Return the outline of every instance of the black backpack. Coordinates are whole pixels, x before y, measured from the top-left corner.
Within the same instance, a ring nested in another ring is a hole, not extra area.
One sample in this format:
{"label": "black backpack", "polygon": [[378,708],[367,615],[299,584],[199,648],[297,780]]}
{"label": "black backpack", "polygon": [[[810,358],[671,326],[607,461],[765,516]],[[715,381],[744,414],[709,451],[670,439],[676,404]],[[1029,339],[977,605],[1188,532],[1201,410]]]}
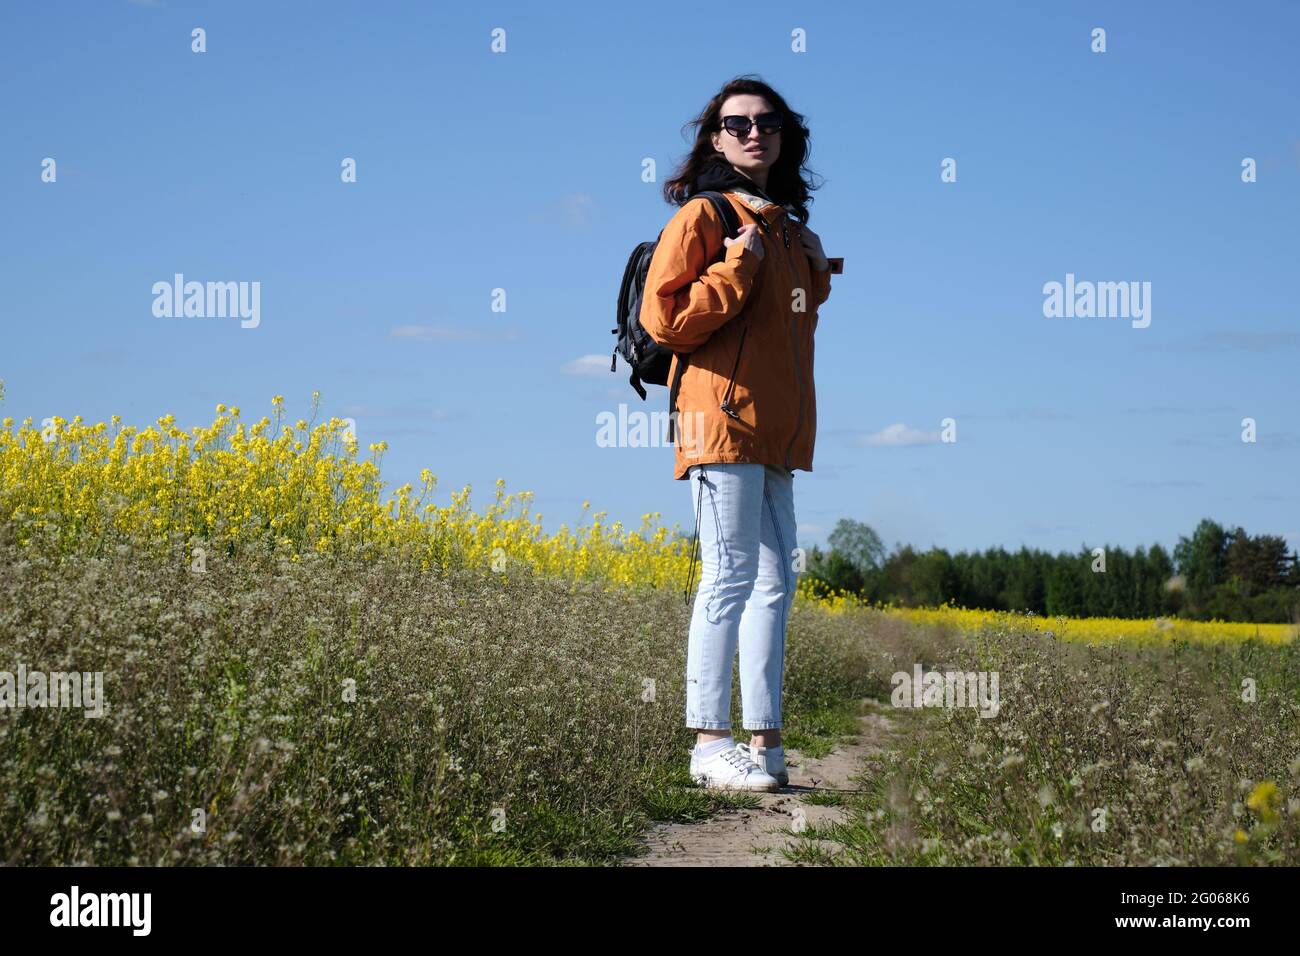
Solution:
{"label": "black backpack", "polygon": [[[629,381],[644,402],[648,396],[642,384],[666,385],[673,352],[660,345],[645,331],[639,320],[644,287],[650,263],[663,229],[654,241],[640,242],[632,252],[627,263],[618,296],[617,325],[612,331],[617,337],[611,360],[611,373],[616,370],[617,356],[621,354],[632,370]],[[734,239],[738,235],[740,223],[734,208],[721,192],[704,191],[692,194],[690,200],[702,197],[712,202],[723,221],[726,237]],[[726,244],[711,261],[716,262],[725,257]]]}

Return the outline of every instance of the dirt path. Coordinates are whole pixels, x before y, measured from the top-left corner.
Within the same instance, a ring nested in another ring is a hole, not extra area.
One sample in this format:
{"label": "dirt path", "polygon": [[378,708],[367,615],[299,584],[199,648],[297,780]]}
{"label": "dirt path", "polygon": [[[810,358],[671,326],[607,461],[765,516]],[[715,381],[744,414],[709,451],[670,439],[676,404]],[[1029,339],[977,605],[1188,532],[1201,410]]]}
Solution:
{"label": "dirt path", "polygon": [[[841,808],[807,803],[803,798],[809,794],[860,790],[862,773],[870,771],[870,757],[880,751],[891,726],[884,707],[874,700],[863,699],[857,738],[845,738],[828,756],[818,759],[808,758],[791,749],[786,755],[790,784],[775,793],[755,793],[762,806],[754,809],[723,812],[699,823],[661,823],[652,828],[642,842],[649,849],[645,855],[626,859],[625,866],[793,866],[782,851],[810,838],[802,834],[841,820],[847,815]],[[835,853],[837,845],[829,841],[817,841],[824,850]]]}

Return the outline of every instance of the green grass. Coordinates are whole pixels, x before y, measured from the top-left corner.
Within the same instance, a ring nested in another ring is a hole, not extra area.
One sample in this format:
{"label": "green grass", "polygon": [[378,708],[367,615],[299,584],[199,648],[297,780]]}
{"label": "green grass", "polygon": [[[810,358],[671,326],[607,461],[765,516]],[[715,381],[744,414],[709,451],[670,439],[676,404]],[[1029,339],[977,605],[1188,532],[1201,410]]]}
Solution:
{"label": "green grass", "polygon": [[[978,634],[921,632],[896,644],[898,670],[910,670],[913,662],[951,661],[960,670],[998,670],[1002,705],[997,717],[984,719],[969,709],[891,709],[893,740],[866,779],[866,792],[847,799],[848,819],[833,834],[843,851],[836,861],[840,865],[1025,865],[1070,866],[1296,865],[1300,858],[1300,648],[1251,642],[1211,646],[1181,643],[1142,647],[1072,645],[1013,629],[986,628]],[[1256,683],[1256,700],[1242,700],[1246,677]]]}
{"label": "green grass", "polygon": [[[708,792],[689,785],[683,688],[688,612],[677,593],[607,591],[598,584],[454,569],[423,572],[396,556],[285,561],[265,556],[209,560],[206,573],[193,573],[184,547],[148,558],[121,544],[94,558],[17,548],[10,526],[0,526],[0,671],[104,671],[109,711],[101,720],[60,709],[0,709],[0,863],[23,865],[579,865],[615,863],[632,852],[653,821],[697,822],[721,810],[758,806],[755,795]],[[799,603],[787,633],[784,743],[816,758],[856,731],[860,699],[890,700],[890,675],[920,663],[1000,672],[1002,710],[990,720],[966,710],[885,709],[894,726],[882,753],[867,760],[862,793],[817,793],[805,801],[846,808],[845,822],[803,831],[791,852],[797,862],[880,865],[1187,865],[1300,864],[1300,645],[1090,646],[994,627],[970,635],[917,627],[868,609],[834,614]],[[1245,679],[1255,682],[1256,700],[1241,699]]]}
{"label": "green grass", "polygon": [[[614,862],[636,849],[639,837],[656,820],[696,821],[720,810],[756,805],[753,795],[712,793],[692,787],[686,772],[692,736],[684,726],[683,682],[688,614],[677,593],[608,592],[596,584],[450,569],[429,573],[394,558],[285,561],[264,557],[208,561],[207,573],[195,573],[179,545],[168,557],[144,557],[123,544],[101,559],[20,550],[0,528],[0,669],[104,671],[109,711],[101,720],[60,709],[0,709],[0,862],[25,865],[214,864],[566,865]],[[857,625],[799,607],[788,636],[785,700],[789,742],[823,753],[852,721],[843,704],[873,685]],[[206,826],[196,834],[190,826],[201,811]]]}

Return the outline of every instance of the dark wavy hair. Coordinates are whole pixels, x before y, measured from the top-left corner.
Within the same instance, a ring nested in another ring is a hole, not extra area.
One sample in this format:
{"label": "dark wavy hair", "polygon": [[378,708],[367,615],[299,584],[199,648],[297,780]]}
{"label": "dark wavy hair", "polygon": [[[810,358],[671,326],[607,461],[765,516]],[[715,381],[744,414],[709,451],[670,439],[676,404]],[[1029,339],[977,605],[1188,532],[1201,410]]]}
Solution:
{"label": "dark wavy hair", "polygon": [[731,78],[710,101],[698,117],[683,126],[683,133],[692,126],[696,128],[695,142],[690,152],[663,186],[663,196],[668,203],[680,206],[694,193],[697,176],[711,163],[725,160],[714,150],[709,134],[721,131],[721,109],[726,100],[733,95],[750,94],[761,96],[782,116],[781,145],[778,158],[769,171],[765,192],[774,201],[789,208],[796,219],[806,224],[809,216],[810,193],[825,183],[814,185],[809,178],[814,175],[807,165],[810,143],[810,133],[801,114],[793,111],[779,94],[754,74]]}

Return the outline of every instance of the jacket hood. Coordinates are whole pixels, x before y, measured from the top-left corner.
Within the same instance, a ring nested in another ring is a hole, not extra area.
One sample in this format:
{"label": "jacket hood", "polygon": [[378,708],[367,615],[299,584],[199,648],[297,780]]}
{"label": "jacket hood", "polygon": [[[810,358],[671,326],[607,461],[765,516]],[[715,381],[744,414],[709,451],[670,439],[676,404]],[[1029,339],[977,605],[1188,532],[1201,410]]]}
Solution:
{"label": "jacket hood", "polygon": [[715,156],[708,161],[696,178],[692,195],[711,190],[722,192],[739,192],[747,196],[747,204],[757,211],[767,205],[781,206],[754,183],[752,179],[737,170],[728,162],[720,156]]}

